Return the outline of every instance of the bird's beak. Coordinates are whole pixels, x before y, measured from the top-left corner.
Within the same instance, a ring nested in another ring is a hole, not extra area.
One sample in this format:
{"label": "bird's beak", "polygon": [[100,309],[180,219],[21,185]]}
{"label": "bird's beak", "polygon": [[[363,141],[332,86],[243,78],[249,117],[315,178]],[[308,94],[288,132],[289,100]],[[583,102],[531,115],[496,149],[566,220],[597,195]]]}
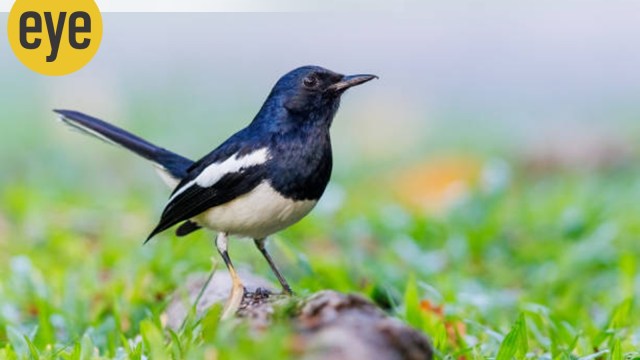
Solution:
{"label": "bird's beak", "polygon": [[328,91],[336,93],[341,93],[351,87],[359,85],[374,79],[378,79],[378,76],[369,74],[358,74],[356,75],[351,75],[343,76],[339,82],[335,83],[327,88]]}

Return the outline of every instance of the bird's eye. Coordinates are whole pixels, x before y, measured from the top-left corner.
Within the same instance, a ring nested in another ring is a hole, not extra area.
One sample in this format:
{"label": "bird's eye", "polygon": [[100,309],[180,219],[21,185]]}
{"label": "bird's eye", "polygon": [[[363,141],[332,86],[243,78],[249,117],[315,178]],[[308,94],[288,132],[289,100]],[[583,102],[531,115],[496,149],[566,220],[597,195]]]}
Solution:
{"label": "bird's eye", "polygon": [[308,76],[303,79],[303,84],[308,88],[312,88],[316,86],[318,82],[317,78],[314,76]]}

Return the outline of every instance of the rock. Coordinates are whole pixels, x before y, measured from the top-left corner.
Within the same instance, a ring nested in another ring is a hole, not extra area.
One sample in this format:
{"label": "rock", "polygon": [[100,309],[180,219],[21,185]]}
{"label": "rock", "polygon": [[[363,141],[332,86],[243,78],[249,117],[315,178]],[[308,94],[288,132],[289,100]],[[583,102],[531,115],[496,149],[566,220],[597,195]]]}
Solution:
{"label": "rock", "polygon": [[[174,331],[180,329],[189,311],[202,291],[202,294],[196,306],[196,313],[198,317],[202,316],[207,310],[217,303],[224,304],[231,290],[230,274],[225,270],[220,270],[214,272],[210,279],[208,274],[204,273],[194,274],[188,277],[184,288],[178,290],[172,295],[172,299],[162,317],[164,325]],[[245,309],[247,303],[259,288],[265,289],[272,288],[272,284],[265,279],[254,275],[247,271],[240,269],[238,271],[240,276],[243,280],[247,293],[243,302]],[[202,290],[208,279],[210,281],[203,292]]]}
{"label": "rock", "polygon": [[424,334],[387,315],[370,301],[358,295],[338,293],[334,291],[327,290],[319,292],[304,300],[299,313],[296,318],[296,324],[304,334],[305,341],[307,344],[304,359],[331,359],[336,360],[359,359],[431,359],[433,355],[432,347]]}
{"label": "rock", "polygon": [[[428,339],[424,334],[406,325],[399,320],[388,315],[369,300],[359,295],[341,293],[329,290],[321,291],[304,298],[283,296],[273,293],[271,284],[267,281],[243,270],[240,274],[244,282],[246,291],[237,316],[249,322],[254,329],[261,330],[268,329],[274,310],[281,306],[293,306],[288,319],[298,331],[297,341],[302,358],[310,360],[321,359],[343,360],[352,359],[417,359],[432,359],[433,351]],[[166,326],[175,330],[179,329],[184,321],[189,309],[198,297],[202,288],[207,281],[208,276],[200,274],[189,277],[185,289],[176,292],[164,315]],[[202,293],[196,307],[197,316],[202,316],[213,304],[225,302],[231,287],[229,274],[225,271],[218,271],[211,278],[207,287]]]}

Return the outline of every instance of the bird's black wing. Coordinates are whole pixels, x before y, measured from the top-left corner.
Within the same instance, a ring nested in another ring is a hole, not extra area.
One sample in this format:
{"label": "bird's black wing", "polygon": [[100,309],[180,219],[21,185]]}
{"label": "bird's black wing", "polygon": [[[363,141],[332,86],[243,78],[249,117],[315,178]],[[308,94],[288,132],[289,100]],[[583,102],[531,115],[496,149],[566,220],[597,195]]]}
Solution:
{"label": "bird's black wing", "polygon": [[[268,152],[264,146],[247,134],[246,129],[237,133],[213,151],[190,167],[187,175],[175,189],[165,209],[157,226],[151,233],[145,242],[150,240],[155,235],[179,223],[194,217],[213,207],[224,204],[254,189],[266,176],[266,171],[264,165]],[[199,182],[200,176],[211,166],[218,166],[230,159],[244,165],[230,169],[222,167],[218,173],[219,179],[212,184],[203,187]],[[261,160],[256,163],[246,162],[246,156],[254,155],[259,153],[263,155]]]}
{"label": "bird's black wing", "polygon": [[152,237],[176,224],[194,217],[209,209],[226,203],[236,198],[253,190],[265,177],[265,172],[263,166],[258,165],[249,167],[237,172],[228,173],[223,176],[214,184],[208,187],[202,187],[195,183],[191,185],[176,196],[172,198],[165,208],[158,224],[145,241],[149,241]]}

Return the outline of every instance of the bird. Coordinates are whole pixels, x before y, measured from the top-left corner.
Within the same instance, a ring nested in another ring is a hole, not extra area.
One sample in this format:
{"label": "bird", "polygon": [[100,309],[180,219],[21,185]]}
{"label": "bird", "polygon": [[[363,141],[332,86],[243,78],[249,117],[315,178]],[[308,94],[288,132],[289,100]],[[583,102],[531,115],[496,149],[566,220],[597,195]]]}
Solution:
{"label": "bird", "polygon": [[333,162],[330,128],[346,89],[365,83],[379,77],[371,74],[344,75],[319,66],[309,65],[297,68],[280,77],[252,121],[199,160],[195,161],[149,142],[112,124],[78,111],[55,109],[60,121],[75,129],[109,143],[120,146],[153,163],[163,181],[173,190],[156,225],[143,243],[147,243],[156,235],[177,225],[176,236],[184,236],[203,228],[213,230],[216,234],[214,243],[228,270],[232,283],[231,291],[223,310],[222,318],[231,316],[239,307],[245,292],[244,287],[228,253],[228,240],[230,236],[251,238],[278,280],[284,295],[291,295],[293,291],[267,250],[266,241],[268,237],[298,222],[312,210],[324,192],[330,179]]}

